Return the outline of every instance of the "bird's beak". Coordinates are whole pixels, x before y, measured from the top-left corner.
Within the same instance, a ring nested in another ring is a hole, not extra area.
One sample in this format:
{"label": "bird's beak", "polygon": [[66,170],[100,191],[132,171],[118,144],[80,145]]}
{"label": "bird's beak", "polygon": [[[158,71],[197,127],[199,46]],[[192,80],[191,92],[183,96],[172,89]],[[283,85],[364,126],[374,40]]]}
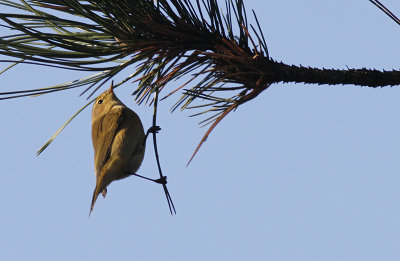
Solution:
{"label": "bird's beak", "polygon": [[112,81],[111,85],[108,91],[109,93],[113,93],[114,88],[113,81]]}

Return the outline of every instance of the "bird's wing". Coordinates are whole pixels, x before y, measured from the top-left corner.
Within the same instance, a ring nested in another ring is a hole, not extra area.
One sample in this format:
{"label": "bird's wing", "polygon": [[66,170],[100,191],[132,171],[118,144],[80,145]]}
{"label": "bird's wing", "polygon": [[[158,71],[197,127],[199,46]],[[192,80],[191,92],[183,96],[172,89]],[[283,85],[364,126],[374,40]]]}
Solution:
{"label": "bird's wing", "polygon": [[102,168],[107,161],[109,159],[113,140],[120,126],[123,121],[124,111],[122,107],[114,108],[103,116],[93,123],[92,130],[92,140],[94,145],[95,161],[95,167],[96,177],[100,174]]}

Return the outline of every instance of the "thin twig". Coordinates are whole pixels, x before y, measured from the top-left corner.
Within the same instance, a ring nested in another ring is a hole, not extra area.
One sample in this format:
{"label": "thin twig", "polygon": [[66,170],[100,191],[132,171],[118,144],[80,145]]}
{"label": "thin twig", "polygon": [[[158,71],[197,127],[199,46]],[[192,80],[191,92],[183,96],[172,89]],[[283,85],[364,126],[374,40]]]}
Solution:
{"label": "thin twig", "polygon": [[[154,150],[158,169],[160,176],[160,180],[165,179],[167,178],[163,176],[159,159],[156,137],[156,131],[154,131],[153,134],[153,138]],[[167,200],[169,208],[171,215],[177,214],[176,213],[175,207],[169,192],[167,188],[166,184],[162,184]],[[158,97],[158,87],[155,92],[154,101],[153,121],[152,127],[157,129],[156,119],[157,115]]]}

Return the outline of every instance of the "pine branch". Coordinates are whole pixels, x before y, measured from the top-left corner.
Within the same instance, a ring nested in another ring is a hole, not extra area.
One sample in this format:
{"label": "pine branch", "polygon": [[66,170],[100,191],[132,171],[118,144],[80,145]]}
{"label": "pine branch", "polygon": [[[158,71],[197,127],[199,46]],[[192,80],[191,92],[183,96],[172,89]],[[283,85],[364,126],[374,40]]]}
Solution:
{"label": "pine branch", "polygon": [[[71,0],[39,0],[26,2],[21,0],[21,4],[0,0],[1,4],[26,13],[0,13],[1,26],[9,27],[20,33],[0,37],[0,54],[7,56],[16,63],[31,63],[74,70],[102,72],[86,81],[80,79],[72,84],[49,87],[44,91],[40,89],[28,91],[29,95],[47,93],[86,85],[89,97],[104,84],[117,74],[124,70],[131,70],[131,75],[126,79],[135,79],[140,83],[135,93],[139,103],[146,102],[156,90],[162,91],[167,84],[186,75],[191,75],[191,79],[177,89],[170,91],[170,94],[182,91],[182,95],[173,109],[201,108],[204,112],[213,113],[204,123],[213,123],[205,136],[232,110],[256,97],[273,83],[286,82],[322,84],[350,84],[373,87],[400,85],[400,71],[380,71],[366,68],[341,70],[323,69],[289,65],[274,61],[269,55],[266,42],[254,11],[256,26],[249,24],[243,0],[225,0],[225,14],[216,0],[159,0],[155,5],[153,0],[91,0],[87,1]],[[10,97],[10,93],[0,93],[3,99],[28,95],[22,91],[16,91]],[[137,65],[134,70],[130,65]]]}
{"label": "pine branch", "polygon": [[[370,87],[378,87],[400,85],[400,71],[395,70],[389,71],[381,71],[373,69],[365,69],[367,68],[357,69],[336,70],[330,69],[321,69],[299,66],[289,65],[274,62],[265,65],[266,71],[274,72],[269,74],[270,78],[273,83],[284,82],[306,83],[311,84],[325,84],[332,85],[343,84],[341,85],[349,84]],[[269,68],[273,66],[273,70]]]}

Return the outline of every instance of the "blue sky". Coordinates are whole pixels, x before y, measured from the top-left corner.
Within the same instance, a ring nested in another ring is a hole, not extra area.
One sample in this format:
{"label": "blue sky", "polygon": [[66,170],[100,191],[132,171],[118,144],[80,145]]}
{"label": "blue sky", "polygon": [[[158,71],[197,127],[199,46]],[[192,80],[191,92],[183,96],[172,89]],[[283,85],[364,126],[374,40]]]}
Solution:
{"label": "blue sky", "polygon": [[[278,261],[301,260],[377,260],[394,261],[400,259],[400,149],[399,88],[363,88],[355,86],[289,84],[274,84],[256,99],[240,108],[223,121],[209,138],[189,167],[184,167],[206,129],[197,126],[199,119],[187,117],[191,112],[169,112],[169,108],[179,96],[174,96],[160,104],[159,124],[162,129],[158,137],[160,158],[177,211],[177,216],[170,216],[161,186],[132,177],[110,184],[106,199],[99,198],[91,217],[87,218],[94,184],[93,153],[90,136],[90,109],[86,110],[68,126],[58,138],[37,158],[35,152],[68,118],[86,102],[85,97],[79,97],[79,89],[39,97],[0,101],[0,131],[2,188],[0,192],[1,260],[191,260],[271,260]],[[255,9],[267,41],[271,57],[289,64],[330,68],[354,68],[399,69],[400,51],[400,27],[390,20],[367,0],[307,1],[249,1],[245,2],[248,10]],[[86,74],[31,66],[20,66],[0,76],[1,91],[37,88],[79,78]],[[146,129],[150,126],[152,108],[136,105],[130,93],[136,88],[135,84],[116,90],[118,97],[140,115]],[[148,143],[145,159],[138,173],[152,177],[158,176],[152,152]],[[392,0],[381,1],[400,16],[400,2]],[[0,35],[7,33],[0,29]]]}

